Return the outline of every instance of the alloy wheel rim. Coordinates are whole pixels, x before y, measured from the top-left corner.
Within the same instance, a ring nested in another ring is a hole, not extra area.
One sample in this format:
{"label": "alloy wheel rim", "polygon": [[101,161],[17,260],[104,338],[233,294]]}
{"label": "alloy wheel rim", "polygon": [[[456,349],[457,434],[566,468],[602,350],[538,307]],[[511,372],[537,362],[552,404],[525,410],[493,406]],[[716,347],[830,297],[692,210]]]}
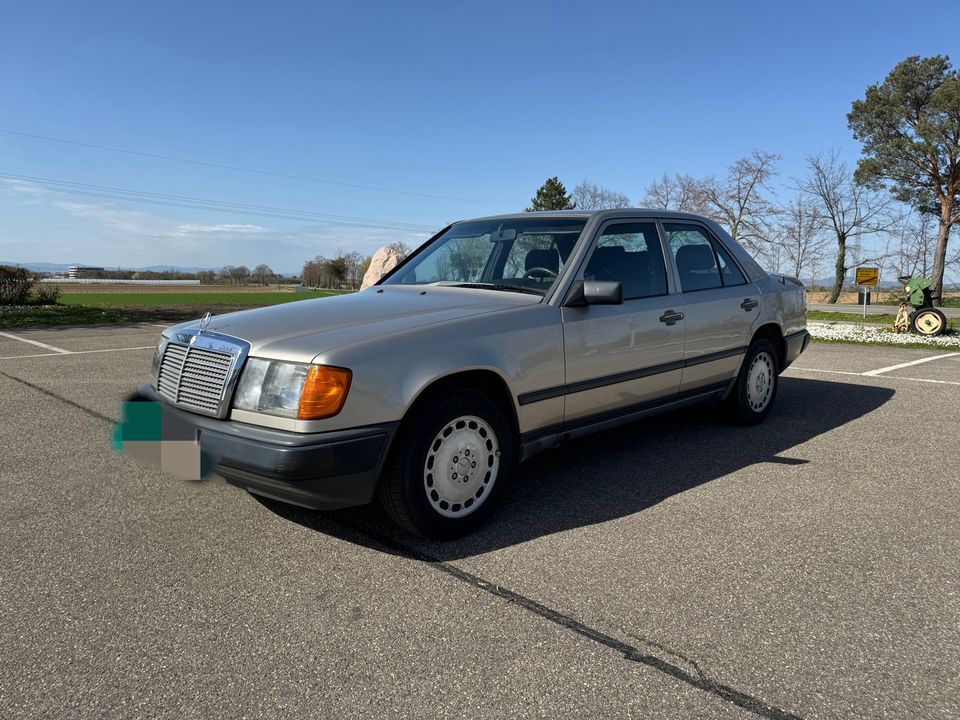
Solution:
{"label": "alloy wheel rim", "polygon": [[747,400],[750,407],[754,412],[762,412],[768,405],[772,396],[774,377],[774,371],[773,360],[769,353],[762,352],[754,357],[749,368],[747,378]]}
{"label": "alloy wheel rim", "polygon": [[434,511],[443,516],[453,518],[463,517],[477,510],[489,495],[497,478],[500,462],[500,451],[496,433],[487,422],[477,416],[461,416],[446,423],[437,434],[429,446],[424,465],[423,478],[425,494]]}

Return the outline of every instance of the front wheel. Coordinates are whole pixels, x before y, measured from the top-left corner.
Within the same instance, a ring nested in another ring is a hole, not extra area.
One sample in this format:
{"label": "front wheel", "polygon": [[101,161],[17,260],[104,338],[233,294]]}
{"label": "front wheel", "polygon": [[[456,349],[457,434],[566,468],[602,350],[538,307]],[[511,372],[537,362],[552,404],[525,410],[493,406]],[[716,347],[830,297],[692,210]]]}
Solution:
{"label": "front wheel", "polygon": [[378,497],[387,514],[399,525],[410,532],[432,539],[452,538],[467,533],[482,523],[492,510],[511,474],[513,453],[513,439],[507,422],[497,405],[484,395],[473,390],[460,390],[417,411],[405,421],[397,438],[392,461],[378,489]]}
{"label": "front wheel", "polygon": [[910,323],[912,331],[918,334],[930,337],[940,335],[947,325],[947,320],[943,312],[936,308],[929,307],[921,309],[915,312],[912,317]]}
{"label": "front wheel", "polygon": [[765,339],[756,339],[749,347],[734,388],[728,399],[728,405],[735,420],[745,425],[755,425],[763,421],[770,412],[775,398],[778,385],[778,364],[776,351],[772,343]]}

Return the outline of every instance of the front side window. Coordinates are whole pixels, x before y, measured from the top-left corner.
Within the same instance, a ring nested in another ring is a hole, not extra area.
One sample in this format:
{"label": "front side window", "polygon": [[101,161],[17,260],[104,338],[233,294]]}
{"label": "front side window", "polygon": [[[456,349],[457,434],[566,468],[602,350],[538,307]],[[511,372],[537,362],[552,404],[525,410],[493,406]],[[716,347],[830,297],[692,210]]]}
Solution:
{"label": "front side window", "polygon": [[601,235],[584,271],[584,280],[621,282],[624,301],[667,294],[666,268],[655,222],[633,222],[608,225]]}
{"label": "front side window", "polygon": [[419,285],[433,284],[530,293],[544,295],[553,286],[571,254],[586,222],[585,218],[520,218],[516,219],[465,222],[454,225],[426,246],[418,250],[403,267],[385,280],[382,284]]}

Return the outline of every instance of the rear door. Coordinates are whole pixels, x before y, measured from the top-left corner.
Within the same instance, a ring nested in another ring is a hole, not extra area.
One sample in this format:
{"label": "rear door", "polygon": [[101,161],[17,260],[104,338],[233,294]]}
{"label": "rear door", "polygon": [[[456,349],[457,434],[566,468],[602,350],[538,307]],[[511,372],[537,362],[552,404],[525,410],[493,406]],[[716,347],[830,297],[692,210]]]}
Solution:
{"label": "rear door", "polygon": [[692,222],[664,221],[662,225],[676,274],[676,279],[683,297],[685,334],[684,365],[680,391],[682,393],[728,382],[737,373],[751,335],[754,321],[759,313],[760,294],[756,285],[747,281],[746,276],[720,242],[705,226]]}
{"label": "rear door", "polygon": [[684,328],[679,297],[671,293],[673,282],[668,277],[662,240],[655,220],[624,220],[609,220],[599,230],[593,250],[582,271],[581,279],[622,282],[624,303],[617,305],[592,305],[562,308],[566,370],[565,418],[567,422],[603,413],[618,411],[676,395],[679,389],[682,372]]}

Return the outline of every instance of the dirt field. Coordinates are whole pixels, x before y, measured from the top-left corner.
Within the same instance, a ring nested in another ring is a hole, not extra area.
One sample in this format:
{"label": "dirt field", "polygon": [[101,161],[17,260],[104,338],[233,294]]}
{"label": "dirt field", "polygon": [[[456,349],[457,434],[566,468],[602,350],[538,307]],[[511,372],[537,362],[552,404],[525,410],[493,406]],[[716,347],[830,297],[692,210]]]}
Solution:
{"label": "dirt field", "polygon": [[[235,293],[260,293],[271,292],[286,293],[295,292],[296,285],[164,285],[139,284],[135,285],[127,284],[83,284],[65,283],[56,285],[61,293],[68,294],[93,293]],[[43,287],[51,287],[54,283],[44,283]]]}

